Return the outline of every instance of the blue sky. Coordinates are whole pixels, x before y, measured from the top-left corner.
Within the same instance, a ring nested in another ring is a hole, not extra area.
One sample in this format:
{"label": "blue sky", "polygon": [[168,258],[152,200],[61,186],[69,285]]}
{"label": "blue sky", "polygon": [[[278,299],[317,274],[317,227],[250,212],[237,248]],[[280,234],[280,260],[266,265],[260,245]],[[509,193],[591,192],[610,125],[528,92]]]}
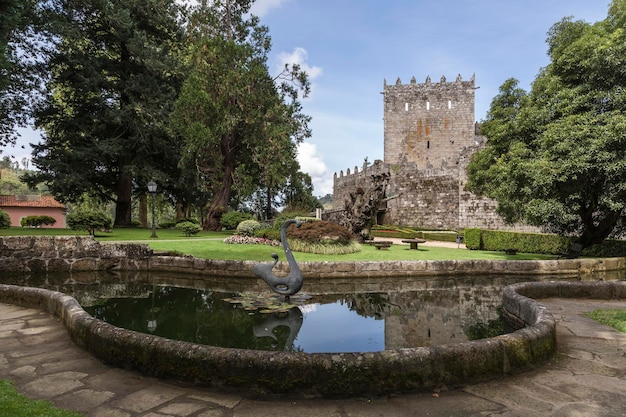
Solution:
{"label": "blue sky", "polygon": [[[332,193],[333,173],[362,165],[366,156],[370,162],[383,157],[383,79],[393,84],[398,77],[406,84],[414,75],[418,83],[429,77],[437,81],[442,75],[452,81],[459,73],[465,81],[476,74],[476,121],[483,119],[500,85],[511,76],[520,80],[520,86],[527,90],[540,69],[549,63],[546,53],[546,33],[552,25],[568,15],[592,23],[606,18],[609,0],[289,0],[256,0],[252,12],[261,17],[261,23],[269,27],[273,45],[269,62],[271,72],[278,73],[285,62],[298,62],[308,71],[312,82],[312,94],[303,103],[304,112],[312,117],[312,136],[300,147],[299,160],[303,170],[312,176],[315,196]],[[28,142],[38,142],[38,134],[26,130],[17,147],[5,149],[3,153],[15,156],[18,161],[29,156]]]}
{"label": "blue sky", "polygon": [[304,112],[313,117],[311,125],[313,134],[300,149],[299,159],[303,170],[312,176],[316,197],[332,192],[332,179],[335,172],[362,165],[366,156],[370,162],[383,157],[383,80],[393,84],[398,77],[407,84],[414,75],[418,82],[424,82],[427,76],[438,81],[442,75],[453,81],[459,73],[465,81],[476,74],[476,120],[484,119],[491,101],[504,81],[511,77],[518,79],[522,88],[528,90],[538,71],[549,63],[545,41],[548,31],[553,24],[568,16],[592,23],[606,18],[609,0],[286,0],[257,0],[253,10],[269,28],[273,43],[270,67],[277,71],[283,61],[290,58],[303,64],[309,71],[312,81],[312,95],[303,102]]}

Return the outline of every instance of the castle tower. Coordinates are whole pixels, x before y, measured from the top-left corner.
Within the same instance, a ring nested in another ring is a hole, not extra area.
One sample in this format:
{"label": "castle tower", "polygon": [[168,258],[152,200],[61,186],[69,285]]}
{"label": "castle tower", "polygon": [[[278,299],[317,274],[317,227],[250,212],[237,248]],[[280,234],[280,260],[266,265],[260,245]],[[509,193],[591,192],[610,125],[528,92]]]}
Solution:
{"label": "castle tower", "polygon": [[438,83],[432,83],[429,76],[423,84],[418,84],[413,77],[409,84],[402,84],[399,77],[394,86],[384,83],[384,162],[388,164],[398,164],[405,161],[416,163],[418,169],[436,169],[456,166],[459,162],[459,153],[462,148],[473,145],[475,140],[475,119],[474,76],[468,81],[462,81],[460,74],[454,82],[447,82],[444,76]]}

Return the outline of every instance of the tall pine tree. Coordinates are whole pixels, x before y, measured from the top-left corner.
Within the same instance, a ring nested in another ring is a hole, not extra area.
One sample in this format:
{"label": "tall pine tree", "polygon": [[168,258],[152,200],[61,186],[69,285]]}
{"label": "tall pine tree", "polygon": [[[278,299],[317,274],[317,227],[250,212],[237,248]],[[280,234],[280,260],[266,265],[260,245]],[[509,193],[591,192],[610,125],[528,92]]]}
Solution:
{"label": "tall pine tree", "polygon": [[211,198],[204,224],[206,229],[219,230],[221,216],[228,206],[234,193],[240,198],[245,198],[261,187],[267,191],[269,203],[273,199],[271,194],[282,188],[291,174],[299,169],[295,156],[297,144],[310,134],[308,127],[309,117],[302,114],[298,96],[299,91],[308,94],[309,84],[306,73],[297,66],[288,66],[276,77],[271,76],[267,67],[267,56],[270,49],[270,40],[267,28],[260,25],[256,16],[248,17],[251,0],[216,0],[209,3],[204,1],[194,15],[190,29],[192,43],[189,54],[190,74],[177,101],[172,125],[184,140],[183,164],[195,167]]}
{"label": "tall pine tree", "polygon": [[55,45],[47,61],[49,73],[46,100],[36,113],[36,125],[44,131],[43,142],[34,146],[33,163],[39,170],[25,178],[32,184],[45,180],[54,195],[62,201],[77,201],[86,193],[102,201],[116,201],[115,226],[131,225],[131,200],[134,188],[143,194],[147,182],[153,178],[163,185],[178,161],[178,144],[165,127],[181,82],[176,53],[182,39],[179,7],[174,0],[51,0],[44,3],[50,16],[49,25],[50,41]]}

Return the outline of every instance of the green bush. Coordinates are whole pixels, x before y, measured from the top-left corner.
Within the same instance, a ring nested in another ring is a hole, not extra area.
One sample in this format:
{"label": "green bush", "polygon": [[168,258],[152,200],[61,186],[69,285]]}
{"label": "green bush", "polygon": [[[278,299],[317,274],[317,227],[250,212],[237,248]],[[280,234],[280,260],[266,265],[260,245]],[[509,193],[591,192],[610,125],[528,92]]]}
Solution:
{"label": "green bush", "polygon": [[354,237],[348,229],[340,225],[327,221],[316,221],[304,223],[298,228],[294,225],[292,225],[288,228],[287,233],[288,237],[311,243],[319,243],[331,245],[333,244],[342,245],[348,244]]}
{"label": "green bush", "polygon": [[626,241],[622,240],[606,240],[601,244],[596,244],[584,249],[582,252],[582,256],[599,257],[622,257],[626,256]]}
{"label": "green bush", "polygon": [[177,219],[176,224],[184,222],[190,222],[196,224],[200,224],[200,223],[197,219],[193,218],[182,218],[178,220]]}
{"label": "green bush", "polygon": [[178,222],[170,221],[166,221],[164,222],[159,222],[159,228],[164,229],[172,229],[176,227],[177,223]]}
{"label": "green bush", "polygon": [[256,230],[254,233],[254,237],[262,238],[271,240],[280,241],[280,231],[273,228],[263,228]]}
{"label": "green bush", "polygon": [[347,228],[331,222],[317,220],[304,223],[298,229],[295,225],[291,225],[287,230],[287,235],[289,239],[289,243],[292,250],[300,252],[327,254],[344,254],[357,252],[361,250],[361,246],[356,242],[353,235]]}
{"label": "green bush", "polygon": [[191,222],[180,222],[175,225],[176,229],[182,231],[185,235],[186,236],[190,236],[198,234],[202,229],[199,225]]}
{"label": "green bush", "polygon": [[220,220],[221,226],[227,230],[235,230],[239,224],[243,221],[248,220],[252,220],[253,218],[252,214],[243,212],[234,211],[230,211],[223,214]]}
{"label": "green bush", "polygon": [[236,230],[237,234],[244,236],[254,236],[255,231],[261,229],[261,225],[258,221],[254,220],[244,220],[237,226]]}
{"label": "green bush", "polygon": [[481,229],[475,228],[468,228],[464,230],[464,242],[467,248],[473,250],[481,250],[483,246],[482,242],[482,238]]}
{"label": "green bush", "polygon": [[76,212],[67,215],[66,220],[68,227],[73,230],[84,230],[93,236],[96,230],[109,230],[112,226],[112,220],[109,216],[102,212],[91,210],[77,210]]}
{"label": "green bush", "polygon": [[466,246],[470,249],[477,249],[491,251],[503,251],[510,248],[522,252],[528,253],[557,254],[566,251],[573,238],[549,234],[529,233],[489,230],[472,229],[465,229],[465,240]]}
{"label": "green bush", "polygon": [[353,240],[345,244],[338,244],[316,243],[308,242],[297,239],[289,238],[290,247],[293,251],[300,252],[321,254],[330,255],[340,255],[360,252],[362,249],[360,244]]}
{"label": "green bush", "polygon": [[0,229],[6,229],[10,228],[11,224],[10,216],[5,211],[1,210],[0,211]]}
{"label": "green bush", "polygon": [[20,220],[20,225],[23,227],[39,227],[45,225],[54,225],[56,222],[56,220],[50,216],[42,215],[40,216],[34,215],[32,216],[26,216]]}
{"label": "green bush", "polygon": [[375,225],[371,227],[370,232],[371,236],[385,238],[396,238],[405,239],[422,238],[422,233],[414,229],[406,227],[402,227],[386,225]]}

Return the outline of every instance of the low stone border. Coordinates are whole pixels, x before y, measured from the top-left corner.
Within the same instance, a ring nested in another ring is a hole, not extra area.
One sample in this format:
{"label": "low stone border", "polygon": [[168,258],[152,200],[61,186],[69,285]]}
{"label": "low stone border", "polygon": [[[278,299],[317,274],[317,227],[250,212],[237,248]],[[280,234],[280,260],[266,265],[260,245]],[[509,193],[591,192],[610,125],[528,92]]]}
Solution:
{"label": "low stone border", "polygon": [[0,284],[0,301],[45,311],[59,318],[75,343],[109,364],[132,369],[153,376],[189,382],[199,385],[241,387],[261,392],[283,393],[331,397],[338,396],[377,395],[431,389],[442,386],[457,386],[496,378],[540,365],[552,356],[556,349],[556,325],[552,314],[538,302],[528,297],[563,297],[621,299],[626,298],[626,282],[622,281],[604,282],[538,282],[515,284],[504,288],[503,307],[507,316],[527,327],[512,333],[493,338],[448,345],[402,349],[370,353],[341,353],[317,354],[259,351],[221,348],[171,340],[118,328],[96,319],[84,311],[75,299],[62,293],[36,288]]}
{"label": "low stone border", "polygon": [[[259,262],[200,259],[189,256],[156,256],[146,244],[123,244],[101,243],[88,236],[33,236],[16,237],[0,237],[0,272],[21,273],[98,271],[109,270],[179,272],[196,275],[255,278],[251,268]],[[613,271],[626,271],[626,257],[605,258],[593,258],[541,260],[482,260],[396,261],[379,262],[375,261],[351,262],[299,262],[300,269],[306,278],[377,277],[393,277],[449,275],[511,274],[520,275],[535,274],[561,276],[591,276]],[[289,271],[288,262],[279,262],[274,269],[277,275],[287,275]],[[271,262],[269,246],[267,263]]]}

